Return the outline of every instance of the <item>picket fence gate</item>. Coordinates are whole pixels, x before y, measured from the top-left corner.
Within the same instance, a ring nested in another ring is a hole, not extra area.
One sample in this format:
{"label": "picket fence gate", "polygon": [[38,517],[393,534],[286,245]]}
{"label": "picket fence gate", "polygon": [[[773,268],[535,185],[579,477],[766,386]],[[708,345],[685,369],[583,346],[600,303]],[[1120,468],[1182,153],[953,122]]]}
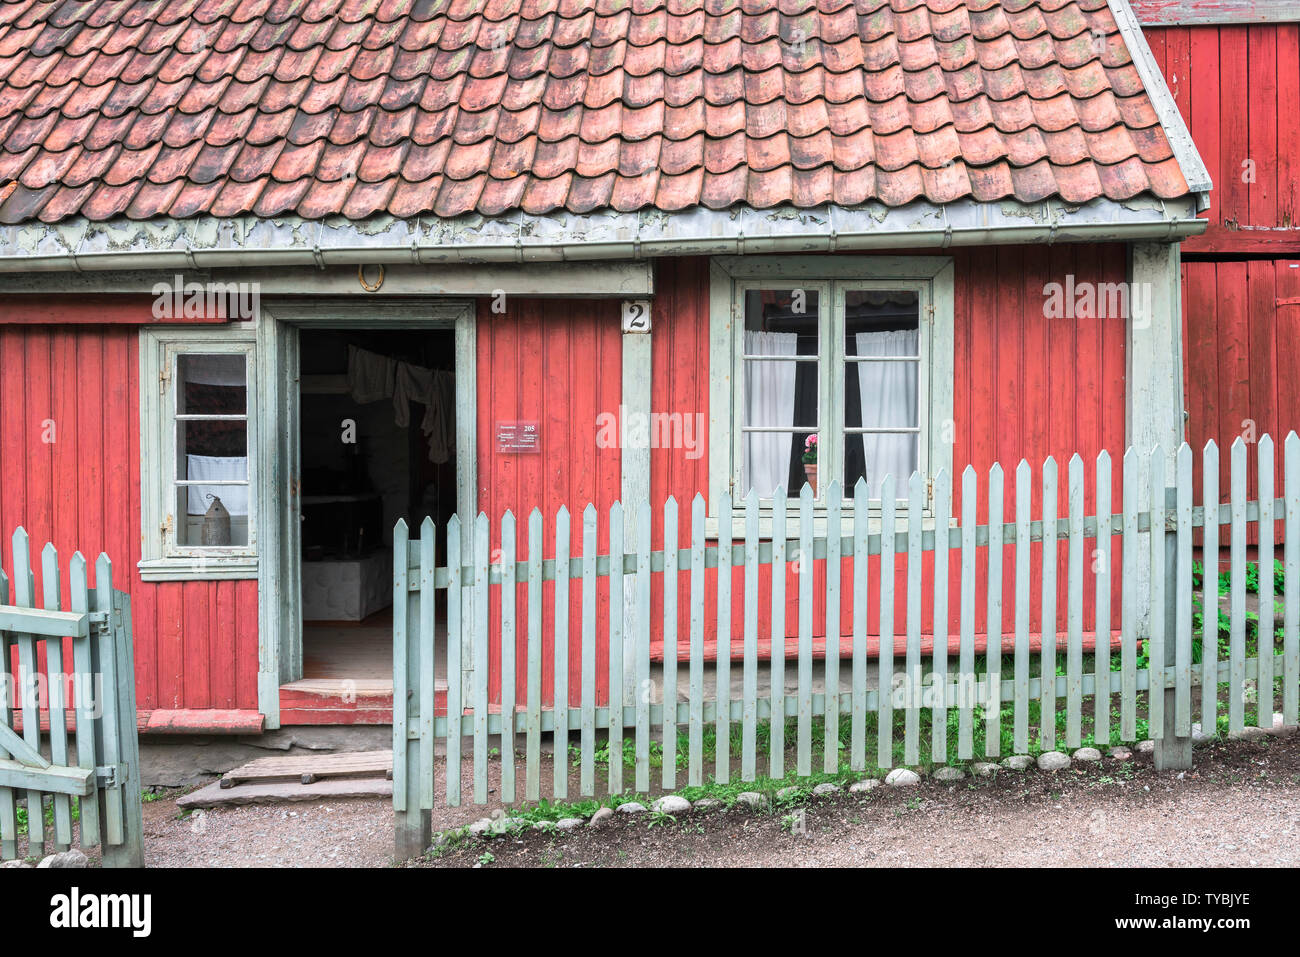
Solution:
{"label": "picket fence gate", "polygon": [[[1273,727],[1276,678],[1280,677],[1282,722],[1294,726],[1300,701],[1300,586],[1300,473],[1300,438],[1292,432],[1284,443],[1285,497],[1274,498],[1274,442],[1266,435],[1257,444],[1258,499],[1247,501],[1247,446],[1240,438],[1231,446],[1229,502],[1221,499],[1219,450],[1212,441],[1203,449],[1200,505],[1195,504],[1192,449],[1185,443],[1173,454],[1127,450],[1122,463],[1122,508],[1112,511],[1112,459],[1102,451],[1089,475],[1077,453],[1068,463],[1065,514],[1058,515],[1058,467],[1049,457],[1036,478],[1024,460],[1015,469],[1013,514],[1004,518],[1004,470],[993,465],[983,491],[971,466],[961,476],[961,515],[953,520],[951,478],[939,471],[930,494],[921,475],[911,475],[900,510],[892,476],[885,479],[875,513],[860,480],[848,510],[837,482],[826,488],[824,521],[815,516],[813,491],[805,484],[791,513],[783,490],[776,493],[770,533],[760,537],[760,506],[752,493],[739,507],[743,538],[733,541],[732,502],[722,495],[716,541],[706,535],[705,501],[692,501],[690,547],[651,551],[651,506],[635,510],[636,551],[625,553],[623,506],[608,509],[609,549],[597,554],[597,510],[588,504],[579,524],[581,555],[574,554],[570,513],[562,507],[555,516],[553,557],[543,559],[543,515],[535,509],[528,518],[526,559],[491,561],[489,520],[481,512],[467,527],[455,516],[444,529],[447,555],[472,557],[439,567],[434,523],[426,519],[414,541],[403,521],[395,529],[393,796],[399,858],[423,852],[436,789],[450,806],[461,803],[462,738],[472,738],[473,802],[487,802],[490,747],[499,747],[500,798],[505,804],[542,799],[542,735],[554,735],[550,798],[569,799],[569,734],[577,735],[580,796],[595,795],[597,735],[608,743],[607,792],[624,793],[624,741],[634,741],[634,790],[650,790],[652,742],[658,744],[664,790],[705,784],[704,729],[715,728],[713,781],[730,780],[730,729],[739,726],[739,779],[759,777],[759,722],[767,722],[767,777],[786,776],[787,724],[793,725],[796,776],[814,775],[813,725],[823,725],[822,774],[949,761],[949,716],[956,711],[956,759],[998,758],[1007,708],[1014,754],[1031,750],[1031,710],[1053,718],[1037,722],[1036,746],[1058,748],[1057,715],[1063,711],[1063,745],[1079,747],[1088,696],[1095,743],[1134,742],[1144,716],[1160,767],[1190,767],[1194,696],[1202,725],[1212,734],[1225,707],[1230,732],[1244,729],[1248,678],[1256,681],[1258,725]],[[1256,642],[1275,633],[1274,522],[1285,522],[1282,654],[1271,639],[1248,657],[1246,526],[1257,526],[1260,576]],[[771,655],[768,686],[759,687],[758,634],[785,635],[786,571],[792,563],[797,581],[797,692],[786,693],[784,654]],[[1217,621],[1194,665],[1195,596],[1208,623],[1219,617],[1217,559],[1222,525],[1229,526],[1231,586],[1226,660],[1219,660]],[[624,627],[631,628],[633,688],[645,689],[650,672],[651,578],[660,575],[663,640],[662,688],[624,700]],[[1092,665],[1085,665],[1084,601],[1086,541],[1094,562],[1109,570],[1113,546],[1121,547],[1122,602],[1112,610],[1110,574],[1096,575]],[[705,683],[705,571],[722,561],[733,573],[716,575],[717,656],[711,689]],[[826,616],[823,678],[832,696],[814,692],[814,563],[823,561]],[[608,702],[596,702],[597,579],[608,578]],[[906,607],[904,671],[896,672],[895,641],[880,641],[877,660],[868,662],[868,601],[879,603],[878,636],[894,634],[896,602]],[[739,568],[743,569],[742,692],[731,695],[732,585]],[[543,582],[553,582],[554,694],[548,705],[542,695]],[[446,709],[435,710],[435,593],[446,590]],[[500,701],[489,701],[489,609],[496,589],[500,607]],[[921,639],[923,554],[932,552],[933,650],[923,661]],[[689,601],[689,682],[678,687],[678,600]],[[1062,648],[1055,627],[1045,623],[1038,655],[1031,654],[1030,621],[1035,599],[1044,623],[1066,622]],[[680,542],[677,503],[669,497],[660,514],[664,543]],[[1014,602],[1003,628],[1003,556],[1014,553]],[[517,556],[515,518],[507,511],[500,523],[501,556]],[[983,601],[990,641],[977,660],[974,625],[976,602]],[[1211,562],[1193,595],[1193,529]],[[571,633],[579,643],[580,678],[575,702],[568,683]],[[852,630],[840,641],[840,595],[853,591]],[[770,608],[759,608],[759,566],[772,566]],[[949,601],[959,607],[958,652],[949,661]],[[1031,544],[1042,543],[1041,586],[1031,595]],[[580,589],[581,621],[570,628],[570,588]],[[447,741],[444,773],[435,775],[435,739]],[[523,735],[523,795],[517,777],[517,735]],[[960,588],[949,595],[950,562],[960,564]],[[847,770],[841,758],[840,721],[848,722]],[[906,588],[895,596],[895,562],[906,568]],[[516,593],[526,584],[526,619],[516,616]],[[988,522],[975,521],[980,492],[987,496]],[[880,556],[876,581],[858,556]],[[526,654],[516,662],[516,629],[523,626]],[[1084,515],[1085,487],[1091,478],[1095,510]],[[1067,601],[1057,609],[1058,573],[1065,576]],[[685,775],[679,775],[678,732],[684,732]],[[851,691],[840,691],[840,668],[850,668]],[[525,695],[516,702],[517,668],[523,666]],[[983,583],[975,575],[980,552],[988,561]],[[984,748],[974,747],[977,722],[984,726]],[[628,621],[621,615],[626,589],[632,589]],[[921,736],[923,711],[930,714],[928,743]],[[852,558],[847,582],[840,565]],[[1118,727],[1110,720],[1118,697]]]}
{"label": "picket fence gate", "polygon": [[[82,849],[99,845],[105,867],[143,867],[142,814],[130,605],[128,594],[113,588],[111,560],[102,553],[95,564],[95,587],[88,586],[86,559],[77,551],[68,563],[69,599],[67,610],[61,609],[61,581],[58,551],[48,543],[41,553],[43,607],[38,607],[27,533],[19,527],[12,537],[13,575],[12,605],[9,580],[0,569],[0,807],[0,859],[14,859],[20,851],[19,809],[26,809],[27,857],[66,850],[74,843],[74,813],[79,822]],[[40,751],[43,717],[48,729],[49,759]],[[50,796],[51,827],[47,832],[45,797]],[[46,668],[39,669],[42,649]],[[70,748],[70,723],[74,737]]]}

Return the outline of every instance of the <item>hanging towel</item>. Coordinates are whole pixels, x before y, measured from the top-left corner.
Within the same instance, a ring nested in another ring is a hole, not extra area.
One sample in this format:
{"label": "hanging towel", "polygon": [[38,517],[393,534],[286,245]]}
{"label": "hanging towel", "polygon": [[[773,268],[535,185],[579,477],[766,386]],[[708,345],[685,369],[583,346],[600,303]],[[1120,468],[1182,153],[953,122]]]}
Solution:
{"label": "hanging towel", "polygon": [[366,404],[388,398],[394,395],[397,362],[391,359],[375,353],[349,345],[348,350],[348,375],[349,387],[352,399],[359,404]]}
{"label": "hanging towel", "polygon": [[436,371],[402,362],[398,362],[393,395],[395,420],[398,427],[406,427],[409,423],[408,402],[417,402],[426,408],[420,427],[429,442],[429,460],[438,465],[449,460],[454,444],[454,376],[451,372]]}

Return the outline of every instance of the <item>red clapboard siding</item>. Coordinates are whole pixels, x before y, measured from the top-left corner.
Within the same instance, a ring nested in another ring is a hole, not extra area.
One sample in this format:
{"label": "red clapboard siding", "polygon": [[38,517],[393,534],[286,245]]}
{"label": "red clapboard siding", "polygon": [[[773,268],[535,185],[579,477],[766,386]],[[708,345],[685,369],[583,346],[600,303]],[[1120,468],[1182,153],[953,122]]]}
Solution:
{"label": "red clapboard siding", "polygon": [[[1073,274],[1078,282],[1122,282],[1127,278],[1124,247],[1058,246],[953,250],[956,269],[954,413],[954,486],[968,462],[980,475],[978,520],[988,520],[986,472],[997,461],[1006,469],[1005,515],[1012,515],[1015,492],[1014,467],[1023,456],[1034,466],[1034,508],[1039,509],[1042,458],[1054,454],[1061,469],[1058,514],[1065,514],[1069,457],[1079,452],[1091,487],[1096,454],[1105,448],[1113,456],[1112,509],[1121,509],[1120,461],[1124,444],[1124,322],[1119,319],[1049,319],[1044,316],[1044,285]],[[620,496],[619,450],[596,448],[597,415],[617,412],[621,394],[621,336],[616,302],[514,300],[503,315],[493,315],[485,302],[479,313],[479,507],[493,518],[493,550],[500,547],[498,518],[507,507],[517,514],[519,556],[527,554],[527,510],[540,504],[544,518],[544,558],[553,556],[555,510],[563,503],[574,513],[573,553],[581,549],[581,508],[593,501],[599,510],[599,549],[608,548],[607,508]],[[651,408],[656,412],[708,413],[708,276],[706,260],[665,260],[657,264]],[[678,545],[689,546],[691,498],[708,487],[707,454],[693,459],[684,448],[651,450],[655,548],[663,547],[660,506],[669,493],[678,499],[681,517]],[[512,419],[536,421],[543,426],[540,455],[495,453],[494,423]],[[608,593],[602,584],[598,605],[597,688],[602,701],[608,686]],[[576,587],[571,595],[570,694],[578,702],[580,602]],[[523,658],[528,593],[521,584],[516,603],[517,702],[524,689]],[[493,700],[500,700],[499,603],[492,602],[491,685]],[[1004,555],[1004,633],[1013,630],[1014,554]],[[733,654],[740,648],[744,578],[737,568],[733,582]],[[688,576],[679,580],[679,646],[685,650],[689,623]],[[851,566],[844,562],[841,632],[850,632],[852,623]],[[662,592],[657,584],[652,599],[652,644],[662,645]],[[787,636],[796,634],[797,589],[792,577],[787,583]],[[978,570],[977,630],[984,631],[986,558]],[[705,622],[716,616],[716,572],[706,575]],[[553,621],[553,585],[544,587],[543,634],[549,636]],[[928,586],[923,598],[922,633],[933,631],[933,598]],[[765,617],[771,601],[770,575],[760,575],[758,603]],[[1092,627],[1094,583],[1089,562],[1084,627]],[[552,646],[546,637],[544,697],[552,695]],[[900,600],[894,616],[898,635],[906,633],[906,609]],[[817,599],[816,628],[825,632],[824,598]],[[949,617],[949,633],[957,633],[958,605],[954,596]],[[905,594],[905,562],[898,560],[897,594]],[[1040,550],[1035,550],[1033,589],[1038,604]],[[825,563],[818,563],[815,588],[824,597]],[[1109,581],[1117,583],[1120,558],[1116,541]],[[1060,575],[1058,606],[1064,622],[1066,582]],[[878,560],[871,561],[872,595],[878,591]],[[870,629],[879,626],[874,598],[868,612]],[[1118,621],[1117,592],[1113,591],[1113,623]],[[924,574],[932,579],[932,561],[927,559]],[[1036,613],[1030,630],[1042,629]],[[1086,507],[1096,506],[1090,490]]]}
{"label": "red clapboard siding", "polygon": [[[130,298],[100,299],[45,297],[40,303],[19,297],[0,299],[0,546],[4,567],[12,570],[11,533],[21,524],[39,549],[49,540],[59,549],[62,569],[74,551],[80,550],[92,564],[102,550],[113,560],[115,583],[131,592],[138,707],[143,711],[179,709],[257,709],[257,586],[255,581],[146,584],[139,579],[141,519],[140,510],[138,324],[153,321],[148,302]],[[43,587],[38,570],[36,587],[39,598]],[[65,574],[62,601],[69,600]]]}

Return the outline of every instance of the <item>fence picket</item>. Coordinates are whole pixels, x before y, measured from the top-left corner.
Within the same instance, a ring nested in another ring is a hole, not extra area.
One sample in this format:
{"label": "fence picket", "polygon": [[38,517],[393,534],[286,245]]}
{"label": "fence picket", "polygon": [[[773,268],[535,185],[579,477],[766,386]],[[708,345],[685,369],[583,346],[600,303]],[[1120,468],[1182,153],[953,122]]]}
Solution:
{"label": "fence picket", "polygon": [[733,573],[732,554],[734,519],[731,494],[725,492],[720,496],[719,513],[719,530],[717,552],[717,588],[715,678],[716,716],[715,721],[715,762],[714,781],[724,784],[729,781],[730,755],[730,670],[731,646],[731,598]]}
{"label": "fence picket", "polygon": [[1041,640],[1039,669],[1040,673],[1040,747],[1044,750],[1054,750],[1056,745],[1056,690],[1058,617],[1057,600],[1057,578],[1059,555],[1057,511],[1058,507],[1058,467],[1054,457],[1049,456],[1044,462],[1042,474],[1042,571],[1040,617]]}
{"label": "fence picket", "polygon": [[680,542],[678,506],[674,497],[669,496],[664,504],[663,513],[664,568],[663,577],[663,670],[664,678],[663,701],[662,785],[665,790],[676,788],[678,675],[678,649],[677,645],[679,566],[678,551]]}
{"label": "fence picket", "polygon": [[1015,612],[1013,745],[1016,754],[1026,754],[1029,748],[1029,686],[1030,658],[1029,635],[1030,611],[1030,529],[1032,510],[1032,473],[1027,461],[1022,459],[1016,468],[1016,497],[1015,510],[1016,532],[1015,565]]}
{"label": "fence picket", "polygon": [[986,672],[987,680],[985,744],[985,757],[996,757],[1000,754],[1001,714],[1002,603],[1003,539],[1004,476],[1000,464],[995,464],[989,470],[988,503],[988,525],[989,529],[986,622]]}
{"label": "fence picket", "polygon": [[624,593],[624,516],[622,504],[616,501],[609,509],[609,635],[608,658],[609,675],[608,742],[608,786],[610,794],[621,794],[623,790],[623,715],[625,677],[623,667],[623,610],[625,606]]}
{"label": "fence picket", "polygon": [[827,516],[825,580],[826,586],[824,681],[825,699],[823,772],[829,774],[837,773],[839,765],[840,602],[842,531],[842,489],[836,479],[830,483],[826,494]]}
{"label": "fence picket", "polygon": [[515,725],[517,706],[517,602],[518,592],[516,563],[518,559],[516,518],[511,510],[507,509],[502,516],[500,536],[501,546],[500,627],[501,689],[501,790],[503,803],[510,804],[515,801],[516,787]]}
{"label": "fence picket", "polygon": [[866,752],[867,677],[867,621],[869,606],[869,557],[868,553],[869,505],[866,479],[860,476],[854,488],[853,618],[852,657],[852,700],[850,754],[850,767],[858,772],[865,768]]}
{"label": "fence picket", "polygon": [[813,701],[812,682],[813,552],[813,495],[810,485],[805,483],[800,492],[799,523],[799,551],[796,565],[799,585],[798,604],[798,715],[796,767],[800,777],[811,774],[811,728]]}
{"label": "fence picket", "polygon": [[1293,430],[1286,438],[1284,445],[1285,530],[1284,549],[1284,597],[1283,700],[1282,704],[1284,725],[1291,726],[1296,724],[1300,707],[1300,587],[1287,587],[1285,583],[1300,582],[1300,437]]}
{"label": "fence picket", "polygon": [[[540,801],[540,769],[542,686],[542,630],[543,608],[542,585],[543,517],[540,509],[534,508],[529,516],[528,530],[527,599],[527,672],[525,784],[526,800]],[[621,767],[622,747],[616,751],[611,747],[611,770],[616,764]],[[622,605],[611,602],[611,620]]]}
{"label": "fence picket", "polygon": [[1069,507],[1067,551],[1068,555],[1067,608],[1066,743],[1069,748],[1078,748],[1081,742],[1082,678],[1082,608],[1083,586],[1083,507],[1084,499],[1082,459],[1076,454],[1070,460],[1068,470],[1068,497]]}
{"label": "fence picket", "polygon": [[[116,645],[120,635],[105,628],[99,635],[97,655],[91,655],[103,677],[104,688],[102,718],[106,729],[119,729],[123,721],[134,717],[123,713],[123,698],[131,699],[134,695],[120,695],[113,689],[118,689],[119,663]],[[128,814],[138,822],[139,806],[129,811],[124,800],[125,788],[119,785],[106,788],[101,813],[102,833],[107,844],[114,847],[124,845],[129,838],[140,841],[139,831],[128,827]],[[95,563],[95,611],[110,612],[115,608],[113,586],[112,561],[102,552]],[[124,742],[117,733],[104,733],[102,761],[107,765],[119,765],[129,756],[124,753]],[[126,742],[134,743],[133,737]],[[138,800],[138,791],[133,797]]]}
{"label": "fence picket", "polygon": [[1094,496],[1097,531],[1093,554],[1094,586],[1094,743],[1100,747],[1110,743],[1111,672],[1111,610],[1112,542],[1110,518],[1112,511],[1111,461],[1108,452],[1103,449],[1097,457],[1095,467],[1095,489]]}
{"label": "fence picket", "polygon": [[[76,703],[76,742],[79,768],[94,768],[96,764],[94,685],[75,687]],[[87,613],[90,609],[90,601],[86,559],[80,551],[74,553],[70,565],[70,610],[76,613]],[[80,801],[80,835],[83,846],[98,844],[101,840],[101,831],[99,822],[98,789],[96,784],[87,796]],[[78,676],[91,676],[94,672],[91,645],[93,638],[76,639],[73,644],[74,669]],[[6,643],[0,639],[0,655],[4,660],[0,665],[0,680],[3,679],[9,657]],[[9,797],[8,790],[0,789],[0,825],[5,821],[5,798]],[[7,603],[7,581],[0,571],[0,604]],[[0,723],[7,723],[7,701],[0,703]],[[8,806],[13,807],[11,798]],[[394,793],[397,787],[395,778]]]}
{"label": "fence picket", "polygon": [[[935,545],[934,554],[934,596],[932,670],[939,693],[935,698],[932,711],[932,731],[931,760],[937,763],[945,762],[947,757],[948,637],[949,614],[948,587],[949,530],[951,522],[951,482],[948,470],[940,469],[934,480]],[[862,551],[865,565],[865,532]],[[865,604],[862,616],[865,624]]]}
{"label": "fence picket", "polygon": [[758,654],[757,650],[758,610],[759,507],[757,493],[751,488],[744,501],[744,534],[743,661],[742,723],[742,781],[753,781],[756,777],[757,724],[757,680]]}
{"label": "fence picket", "polygon": [[650,685],[650,630],[651,584],[650,562],[651,546],[651,514],[649,502],[644,500],[637,504],[636,525],[637,539],[636,608],[632,625],[635,629],[633,640],[636,655],[634,664],[635,684],[635,787],[638,792],[647,792],[650,786],[650,706],[653,695]]}
{"label": "fence picket", "polygon": [[1230,452],[1231,509],[1230,578],[1229,685],[1228,713],[1230,734],[1241,731],[1244,725],[1246,555],[1246,475],[1247,459],[1245,442],[1238,436],[1233,442]]}
{"label": "fence picket", "polygon": [[490,665],[488,636],[489,632],[489,576],[490,548],[488,519],[481,511],[474,520],[473,533],[473,580],[471,597],[473,621],[474,691],[472,704],[473,714],[473,774],[474,804],[486,803],[488,791],[488,733]]}
{"label": "fence picket", "polygon": [[771,607],[770,630],[771,637],[769,777],[779,780],[784,777],[785,720],[785,668],[786,650],[785,619],[786,569],[786,545],[788,533],[788,498],[783,484],[774,492],[771,576]]}
{"label": "fence picket", "polygon": [[462,637],[465,631],[462,617],[463,595],[461,524],[459,516],[453,514],[447,525],[448,586],[447,591],[447,626],[448,630],[446,768],[445,794],[448,806],[459,806],[461,799],[462,720],[463,714],[462,689]]}
{"label": "fence picket", "polygon": [[1177,574],[1172,586],[1176,589],[1175,682],[1175,730],[1180,737],[1190,736],[1191,726],[1192,610],[1192,529],[1194,492],[1191,448],[1184,442],[1176,454],[1177,520]]}
{"label": "fence picket", "polygon": [[1148,718],[1150,736],[1154,741],[1164,737],[1165,677],[1165,551],[1164,532],[1167,521],[1165,506],[1165,458],[1163,449],[1158,445],[1149,453],[1147,497],[1147,510],[1150,516],[1149,550],[1150,574],[1150,600],[1148,608],[1149,662]]}
{"label": "fence picket", "polygon": [[909,479],[907,529],[907,567],[905,677],[904,764],[911,765],[919,764],[919,739],[921,679],[920,631],[921,627],[922,577],[921,557],[922,521],[925,498],[925,485],[919,473],[914,471]]}
{"label": "fence picket", "polygon": [[[963,472],[962,479],[960,638],[959,643],[959,686],[968,687],[975,683],[974,646],[976,574],[977,478],[974,468],[968,465]],[[965,696],[958,704],[958,757],[964,761],[973,758],[973,713],[974,701]]]}
{"label": "fence picket", "polygon": [[[49,728],[48,737],[52,765],[68,766],[68,746],[64,695],[63,638],[50,638],[45,641]],[[52,543],[47,543],[41,552],[42,573],[43,607],[52,611],[61,610],[61,580],[57,551]],[[70,796],[56,793],[52,797],[53,813],[54,846],[57,851],[67,850],[73,842]]]}
{"label": "fence picket", "polygon": [[883,769],[893,768],[893,715],[891,690],[893,686],[893,665],[895,645],[894,610],[895,535],[896,529],[896,487],[893,475],[885,475],[880,487],[881,503],[880,589],[878,679],[877,766]]}
{"label": "fence picket", "polygon": [[702,764],[703,742],[703,623],[705,600],[705,583],[704,568],[705,562],[706,508],[704,496],[697,493],[692,502],[692,540],[690,566],[690,610],[689,731],[688,785],[697,787],[703,784]]}
{"label": "fence picket", "polygon": [[[29,539],[25,530],[20,527],[13,534],[12,543],[14,604],[19,607],[35,608],[35,588],[30,562]],[[28,828],[29,856],[44,857],[45,827],[41,792],[29,789],[26,793]],[[21,695],[21,709],[23,720],[23,738],[36,749],[40,748],[39,704],[35,691],[24,689]],[[31,676],[37,673],[37,641],[32,635],[18,634],[16,641],[20,674]],[[118,809],[119,837],[121,817]]]}
{"label": "fence picket", "polygon": [[[1202,502],[1206,518],[1203,527],[1202,549],[1203,563],[1201,598],[1202,614],[1202,660],[1201,667],[1202,683],[1200,719],[1204,733],[1213,735],[1217,726],[1218,700],[1218,659],[1217,624],[1219,604],[1218,581],[1218,561],[1220,537],[1219,510],[1220,495],[1219,486],[1220,466],[1218,445],[1211,439],[1204,447],[1202,461]],[[1207,630],[1217,636],[1215,641],[1203,640]]]}
{"label": "fence picket", "polygon": [[1122,497],[1123,519],[1121,553],[1121,714],[1120,741],[1133,742],[1137,737],[1136,723],[1137,677],[1137,616],[1131,583],[1137,579],[1139,536],[1138,530],[1139,496],[1138,455],[1131,447],[1126,452],[1122,462]]}
{"label": "fence picket", "polygon": [[[435,687],[436,663],[436,620],[435,581],[437,562],[435,527],[431,517],[426,516],[421,525],[420,548],[420,583],[419,602],[420,614],[418,638],[419,712],[417,731],[419,739],[420,781],[420,809],[432,809],[434,800],[433,768],[435,749],[434,721],[436,696]],[[409,592],[401,597],[410,602]]]}
{"label": "fence picket", "polygon": [[[568,508],[561,505],[556,515],[555,552],[553,680],[553,757],[552,792],[556,799],[565,800],[568,795],[568,761],[570,700],[569,683],[569,640],[571,517]],[[649,614],[647,601],[645,614]]]}
{"label": "fence picket", "polygon": [[[0,858],[8,860],[17,858],[17,822],[14,792],[7,788],[0,788]],[[7,632],[0,630],[0,688],[13,688],[11,644]],[[10,704],[11,698],[9,694],[0,694],[0,727],[13,728]],[[0,567],[0,604],[9,604],[9,579]],[[0,759],[10,758],[10,753],[0,746]],[[83,724],[79,719],[78,728],[80,746]],[[93,747],[93,732],[86,735]],[[85,674],[93,673],[93,669],[87,668]],[[85,751],[79,747],[79,754]]]}
{"label": "fence picket", "polygon": [[1273,726],[1274,704],[1274,641],[1275,619],[1274,590],[1274,544],[1275,518],[1274,499],[1275,451],[1272,438],[1264,434],[1257,446],[1258,483],[1257,496],[1259,503],[1258,540],[1257,552],[1259,573],[1258,582],[1259,611],[1257,649],[1258,666],[1257,683],[1257,714],[1259,727],[1269,729]]}
{"label": "fence picket", "polygon": [[583,511],[582,605],[581,648],[581,684],[580,777],[580,792],[582,796],[591,796],[595,794],[594,775],[594,762],[596,715],[596,618],[597,598],[596,565],[598,550],[598,514],[593,504],[588,504]]}

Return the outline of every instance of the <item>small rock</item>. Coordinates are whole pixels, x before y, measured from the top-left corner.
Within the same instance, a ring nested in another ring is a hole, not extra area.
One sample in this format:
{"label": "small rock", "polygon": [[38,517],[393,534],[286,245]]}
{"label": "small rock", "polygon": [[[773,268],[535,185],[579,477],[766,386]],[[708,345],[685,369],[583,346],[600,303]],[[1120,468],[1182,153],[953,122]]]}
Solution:
{"label": "small rock", "polygon": [[1201,723],[1193,723],[1191,727],[1191,738],[1194,744],[1199,744],[1213,740],[1214,736],[1204,733]]}
{"label": "small rock", "polygon": [[972,772],[978,777],[985,778],[995,776],[1000,769],[1000,765],[990,762],[977,762],[972,765]]}
{"label": "small rock", "polygon": [[825,782],[815,786],[812,793],[817,796],[827,796],[831,794],[838,793],[841,789],[839,785],[831,782]]}
{"label": "small rock", "polygon": [[548,820],[540,820],[533,823],[532,829],[536,831],[550,831],[555,829],[555,822]]}
{"label": "small rock", "polygon": [[581,826],[584,822],[579,818],[570,817],[558,820],[555,824],[556,829],[562,831],[567,831]]}
{"label": "small rock", "polygon": [[865,779],[857,781],[850,785],[849,790],[852,793],[859,793],[868,792],[882,785],[880,779],[871,779]]}
{"label": "small rock", "polygon": [[904,768],[898,768],[891,771],[887,776],[885,780],[885,784],[892,787],[900,787],[913,786],[919,784],[920,778],[916,772],[910,769]]}
{"label": "small rock", "polygon": [[89,864],[88,857],[78,849],[74,848],[68,851],[47,856],[35,866],[39,869],[54,869],[87,868]]}
{"label": "small rock", "polygon": [[1276,735],[1282,737],[1288,737],[1294,734],[1297,730],[1296,725],[1287,726],[1284,722],[1283,714],[1279,712],[1275,712],[1273,716],[1272,732]]}
{"label": "small rock", "polygon": [[613,817],[614,813],[614,809],[607,807],[602,807],[593,814],[589,821],[589,826],[596,827],[601,825]]}
{"label": "small rock", "polygon": [[477,836],[481,836],[487,833],[491,829],[493,822],[491,818],[483,818],[469,825],[468,829],[470,834]]}
{"label": "small rock", "polygon": [[948,766],[944,766],[935,770],[933,774],[933,778],[938,781],[950,782],[964,779],[966,776],[965,772],[960,768]]}
{"label": "small rock", "polygon": [[738,794],[736,799],[737,803],[744,804],[752,808],[760,808],[766,805],[766,800],[764,796],[756,792],[743,792]]}
{"label": "small rock", "polygon": [[1137,743],[1136,749],[1138,753],[1149,754],[1154,752],[1155,748],[1155,744],[1154,740],[1148,739]]}
{"label": "small rock", "polygon": [[1129,760],[1132,756],[1132,752],[1128,747],[1116,746],[1109,749],[1108,753],[1108,757],[1114,760],[1123,761]]}
{"label": "small rock", "polygon": [[722,806],[722,802],[717,799],[705,797],[695,800],[692,805],[695,810],[710,810]]}
{"label": "small rock", "polygon": [[665,795],[656,800],[651,807],[656,812],[670,814],[684,813],[691,809],[691,802],[679,795]]}
{"label": "small rock", "polygon": [[777,790],[776,797],[780,801],[796,799],[800,795],[801,791],[799,787],[795,786],[787,786]]}
{"label": "small rock", "polygon": [[624,803],[618,806],[616,810],[618,814],[637,814],[646,812],[646,808],[642,803],[632,801]]}
{"label": "small rock", "polygon": [[1074,751],[1071,758],[1075,761],[1092,763],[1101,761],[1102,755],[1098,749],[1091,747],[1082,747]]}
{"label": "small rock", "polygon": [[34,866],[23,860],[10,860],[6,861],[0,862],[0,868],[31,868]]}
{"label": "small rock", "polygon": [[1047,771],[1057,771],[1069,767],[1071,763],[1070,757],[1059,751],[1049,751],[1040,755],[1037,760],[1037,766],[1040,770]]}
{"label": "small rock", "polygon": [[1023,771],[1034,765],[1034,758],[1028,755],[1014,755],[1003,759],[1001,763],[1002,767],[1013,770]]}
{"label": "small rock", "polygon": [[1264,729],[1254,726],[1248,726],[1237,732],[1230,733],[1229,737],[1236,740],[1253,741],[1259,740],[1266,736],[1268,732]]}

